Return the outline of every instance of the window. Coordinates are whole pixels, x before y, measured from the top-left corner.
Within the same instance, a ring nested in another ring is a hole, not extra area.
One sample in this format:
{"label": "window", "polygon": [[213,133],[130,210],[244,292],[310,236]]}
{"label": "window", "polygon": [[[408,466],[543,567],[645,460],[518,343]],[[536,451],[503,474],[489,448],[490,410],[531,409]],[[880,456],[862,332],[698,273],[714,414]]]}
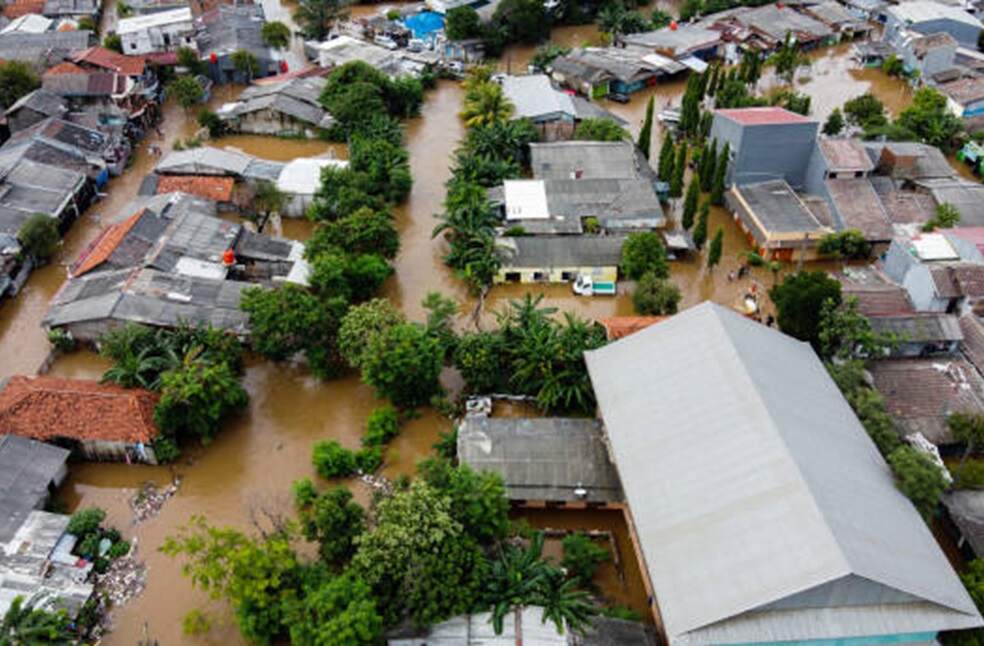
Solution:
{"label": "window", "polygon": [[137,44],[132,42],[130,46],[132,50],[136,50],[137,48]]}
{"label": "window", "polygon": [[518,272],[507,272],[505,275],[506,282],[520,282],[521,278],[521,274]]}

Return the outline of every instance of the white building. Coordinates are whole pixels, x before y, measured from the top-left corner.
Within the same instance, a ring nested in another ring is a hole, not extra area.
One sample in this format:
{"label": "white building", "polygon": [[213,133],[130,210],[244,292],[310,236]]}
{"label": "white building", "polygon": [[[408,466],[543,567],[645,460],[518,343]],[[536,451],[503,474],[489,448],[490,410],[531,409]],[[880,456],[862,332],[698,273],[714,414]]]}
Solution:
{"label": "white building", "polygon": [[167,51],[174,51],[181,47],[189,47],[197,50],[194,37],[195,33],[191,11],[188,7],[123,19],[118,22],[117,34],[121,37],[124,55],[135,55]]}
{"label": "white building", "polygon": [[348,161],[329,158],[299,158],[293,160],[285,165],[276,182],[279,190],[288,196],[288,201],[284,215],[291,217],[303,217],[311,203],[321,183],[321,170],[327,167],[343,169],[348,167]]}

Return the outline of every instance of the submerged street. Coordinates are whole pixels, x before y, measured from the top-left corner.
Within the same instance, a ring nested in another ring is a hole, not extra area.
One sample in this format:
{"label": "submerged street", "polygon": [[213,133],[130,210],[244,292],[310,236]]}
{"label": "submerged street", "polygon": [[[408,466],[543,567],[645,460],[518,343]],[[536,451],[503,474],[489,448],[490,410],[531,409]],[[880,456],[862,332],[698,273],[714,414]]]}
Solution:
{"label": "submerged street", "polygon": [[[261,509],[291,516],[290,485],[300,477],[316,477],[310,460],[313,442],[333,438],[348,447],[357,448],[368,413],[380,403],[355,374],[326,383],[316,380],[306,369],[255,358],[247,366],[244,384],[251,398],[247,412],[228,425],[209,446],[190,449],[176,465],[160,467],[106,463],[74,463],[60,496],[70,510],[95,504],[108,510],[109,520],[133,540],[150,573],[144,593],[114,614],[115,628],[104,641],[110,645],[133,644],[146,635],[168,645],[183,642],[182,619],[190,609],[206,610],[213,620],[212,630],[197,641],[210,644],[244,644],[224,602],[212,602],[183,576],[179,564],[156,551],[166,537],[195,515],[204,515],[212,525],[249,529]],[[421,301],[428,292],[438,291],[460,303],[460,325],[465,326],[475,303],[464,286],[442,262],[443,242],[430,237],[444,197],[451,156],[465,130],[457,116],[464,94],[458,82],[444,81],[427,94],[421,116],[405,123],[414,186],[407,202],[394,211],[402,245],[384,294],[412,319],[422,319]],[[0,377],[37,372],[49,354],[49,345],[40,324],[49,300],[66,279],[66,268],[105,226],[132,215],[123,210],[158,159],[147,151],[152,143],[168,153],[176,139],[191,137],[198,128],[193,114],[170,102],[164,110],[163,139],[150,132],[123,176],[110,180],[105,193],[71,229],[53,263],[34,273],[20,295],[0,306]],[[871,91],[895,114],[905,106],[910,96],[905,84],[876,70],[856,68],[849,43],[811,53],[812,67],[796,88],[812,97],[812,117],[821,121],[836,107],[853,97]],[[749,249],[742,233],[723,209],[713,209],[708,230],[725,232],[722,265],[708,272],[702,258],[671,262],[671,278],[683,292],[682,310],[707,299],[729,306],[737,305],[752,280],[767,289],[775,279],[767,269],[756,267],[744,281],[728,281],[728,272],[738,266],[738,256]],[[622,576],[611,563],[604,565],[599,579],[607,595],[644,613],[647,600],[624,524],[617,512],[526,512],[519,514],[533,526],[596,529],[613,532],[621,554]],[[528,292],[544,294],[545,304],[592,319],[634,313],[625,285],[617,296],[575,297],[567,285],[541,287],[516,284],[493,289],[485,303],[485,317]],[[432,409],[424,409],[387,448],[383,475],[413,474],[415,462],[428,455],[440,432],[450,430],[450,422]],[[345,147],[319,142],[256,136],[229,136],[210,142],[274,161],[328,154],[345,158]],[[649,96],[655,94],[657,108],[679,106],[684,80],[639,91],[626,106],[608,102],[604,106],[627,121],[634,137],[639,131]],[[134,527],[129,502],[144,481],[153,481],[163,487],[177,477],[181,488],[156,517]],[[109,364],[91,352],[81,351],[57,359],[49,369],[53,375],[98,379]],[[599,37],[596,26],[556,28],[552,42],[574,47]],[[523,72],[535,48],[513,46],[500,59],[501,68]],[[277,235],[304,240],[311,234],[312,223],[286,219]],[[212,106],[235,99],[241,87],[215,87]],[[348,482],[359,502],[367,503],[371,493],[361,482]],[[282,18],[289,13],[274,0],[266,1],[268,16]],[[663,134],[657,127],[651,150],[658,150]],[[768,88],[775,80],[765,76],[759,88]],[[385,12],[385,6],[373,5],[368,10]]]}

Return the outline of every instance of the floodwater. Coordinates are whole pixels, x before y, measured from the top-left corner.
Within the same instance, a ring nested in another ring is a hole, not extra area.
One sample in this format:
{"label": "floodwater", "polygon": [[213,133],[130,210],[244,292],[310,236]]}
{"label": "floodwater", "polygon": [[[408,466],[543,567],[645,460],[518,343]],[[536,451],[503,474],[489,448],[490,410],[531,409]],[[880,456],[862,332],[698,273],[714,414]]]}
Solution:
{"label": "floodwater", "polygon": [[[190,449],[185,459],[169,468],[107,464],[75,464],[61,495],[72,508],[82,505],[102,505],[127,537],[134,537],[149,568],[148,586],[142,595],[115,613],[116,630],[105,639],[106,645],[131,645],[146,633],[166,645],[189,642],[181,633],[181,619],[191,608],[205,610],[213,617],[214,627],[201,643],[242,644],[226,606],[192,589],[178,565],[156,552],[162,540],[198,513],[213,523],[247,529],[258,510],[290,515],[289,485],[297,478],[314,475],[309,458],[314,441],[335,438],[348,447],[357,448],[368,413],[381,402],[354,376],[322,384],[298,367],[250,359],[243,381],[252,398],[247,413],[227,425],[209,447]],[[472,297],[442,264],[443,242],[430,239],[435,215],[442,207],[451,154],[464,133],[457,116],[463,93],[457,84],[443,80],[427,97],[423,115],[407,123],[407,140],[414,182],[408,202],[394,211],[403,244],[395,261],[396,273],[383,290],[411,319],[422,319],[421,301],[429,291],[439,291],[461,303],[463,315],[475,307]],[[0,306],[0,377],[36,371],[49,352],[39,324],[49,300],[65,279],[65,268],[105,225],[130,215],[121,211],[157,160],[146,151],[151,142],[167,151],[176,138],[187,138],[197,131],[193,114],[170,104],[165,110],[163,139],[152,133],[141,146],[125,176],[111,180],[107,197],[93,206],[74,226],[53,263],[34,273],[20,296]],[[724,255],[720,266],[709,272],[702,257],[671,263],[671,277],[683,291],[683,308],[708,299],[735,306],[755,281],[763,292],[775,278],[766,270],[754,270],[751,278],[735,283],[726,278],[748,246],[728,214],[713,210],[708,232],[724,231]],[[899,86],[873,72],[852,69],[844,60],[848,48],[842,46],[819,56],[806,89],[824,92],[815,99],[815,112],[871,89],[897,110],[904,97],[891,104],[889,97]],[[614,598],[644,610],[645,605],[632,552],[620,521],[600,511],[570,513],[521,512],[538,526],[610,529],[615,533],[628,584],[622,585],[613,569],[602,572],[603,589]],[[494,288],[485,303],[487,313],[528,292],[543,293],[547,304],[593,318],[633,312],[627,284],[616,297],[573,297],[568,286],[510,286]],[[389,477],[410,472],[449,423],[427,408],[390,445],[382,472]],[[212,142],[270,159],[283,160],[312,155],[345,155],[344,147],[325,143],[236,135]],[[127,503],[144,480],[165,484],[175,475],[183,478],[179,493],[165,505],[159,516],[133,528]],[[683,82],[659,85],[633,97],[631,104],[606,106],[628,120],[633,133],[638,132],[648,93],[678,105]],[[52,374],[98,379],[107,363],[92,353],[80,352],[57,359]],[[593,26],[555,29],[556,38],[574,46],[598,36]],[[285,221],[284,233],[304,239],[312,227],[304,221]],[[533,48],[514,48],[508,56],[516,70],[523,68]],[[219,87],[212,100],[213,106],[235,98],[235,89]],[[366,486],[351,482],[359,501],[368,501]],[[657,151],[662,132],[657,127],[653,149]]]}

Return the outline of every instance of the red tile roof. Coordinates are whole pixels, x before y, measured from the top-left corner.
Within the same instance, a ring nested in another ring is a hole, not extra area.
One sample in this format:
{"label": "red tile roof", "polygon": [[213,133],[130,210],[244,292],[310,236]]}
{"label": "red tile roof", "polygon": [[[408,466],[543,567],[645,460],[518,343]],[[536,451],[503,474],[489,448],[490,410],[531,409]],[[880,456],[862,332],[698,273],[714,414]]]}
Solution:
{"label": "red tile roof", "polygon": [[714,112],[746,126],[803,123],[809,123],[813,120],[806,117],[779,107],[753,107],[749,108],[729,109],[719,109]]}
{"label": "red tile roof", "polygon": [[144,73],[145,63],[144,58],[137,56],[126,56],[100,46],[96,46],[74,53],[71,58],[76,63],[87,63],[94,66],[113,71],[128,76],[139,76]]}
{"label": "red tile roof", "polygon": [[66,61],[54,66],[44,72],[43,77],[48,77],[66,74],[87,74],[86,70],[72,62]]}
{"label": "red tile roof", "polygon": [[152,52],[145,55],[144,58],[147,63],[161,65],[177,65],[177,52]]}
{"label": "red tile roof", "polygon": [[80,276],[107,261],[112,254],[143,215],[144,210],[142,209],[123,221],[106,228],[88,249],[84,252],[70,269],[70,274],[74,277]]}
{"label": "red tile roof", "polygon": [[606,331],[609,340],[617,340],[646,328],[651,325],[659,322],[669,317],[661,316],[618,316],[601,319],[599,321]]}
{"label": "red tile roof", "polygon": [[3,7],[3,15],[12,20],[27,14],[41,14],[44,6],[44,0],[27,0],[25,1],[13,2]]}
{"label": "red tile roof", "polygon": [[70,379],[46,376],[14,376],[9,379],[0,394],[0,434],[12,434],[44,441],[59,438],[82,441],[103,441],[132,443],[152,441],[160,433],[153,422],[153,410],[158,398],[155,393],[141,389],[125,389],[116,385],[102,384],[95,381]]}
{"label": "red tile roof", "polygon": [[157,194],[173,192],[184,192],[218,202],[228,202],[232,200],[235,180],[231,177],[227,177],[192,175],[184,176],[160,176],[156,189]]}

